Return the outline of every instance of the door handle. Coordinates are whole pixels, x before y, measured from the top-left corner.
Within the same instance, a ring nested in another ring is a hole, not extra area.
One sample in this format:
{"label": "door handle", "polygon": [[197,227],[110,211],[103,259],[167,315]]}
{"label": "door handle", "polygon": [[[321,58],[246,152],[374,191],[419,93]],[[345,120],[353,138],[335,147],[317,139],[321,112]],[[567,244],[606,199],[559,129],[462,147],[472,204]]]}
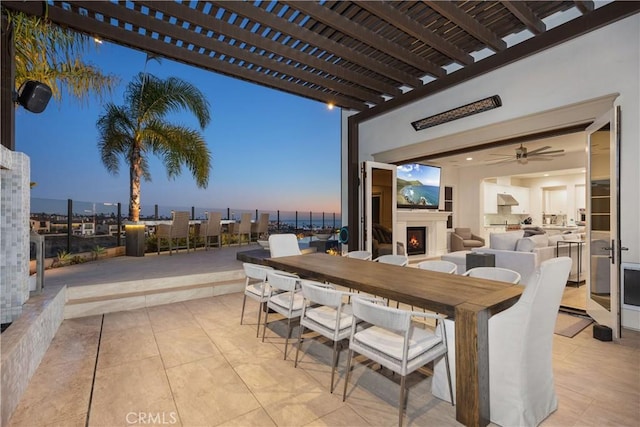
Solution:
{"label": "door handle", "polygon": [[623,247],[623,246],[619,249],[622,251],[627,251],[630,249],[627,247]]}

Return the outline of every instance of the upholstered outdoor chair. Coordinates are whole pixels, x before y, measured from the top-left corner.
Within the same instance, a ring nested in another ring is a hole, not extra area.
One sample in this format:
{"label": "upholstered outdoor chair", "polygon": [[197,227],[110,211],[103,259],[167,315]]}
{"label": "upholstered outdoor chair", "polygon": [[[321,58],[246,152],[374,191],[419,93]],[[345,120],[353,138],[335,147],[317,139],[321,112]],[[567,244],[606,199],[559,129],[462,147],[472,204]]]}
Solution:
{"label": "upholstered outdoor chair", "polygon": [[252,216],[251,213],[242,213],[241,219],[239,223],[235,223],[233,228],[234,232],[237,236],[238,240],[238,245],[241,246],[243,237],[246,236],[247,240],[247,244],[251,242],[251,227],[252,225],[251,220]]}
{"label": "upholstered outdoor chair", "polygon": [[182,238],[186,239],[187,252],[189,252],[190,247],[189,236],[189,227],[190,213],[187,211],[174,211],[172,214],[172,224],[159,224],[156,229],[157,253],[160,254],[162,238],[168,240],[169,249],[170,255],[172,255],[173,245],[173,241]]}
{"label": "upholstered outdoor chair", "polygon": [[[302,313],[304,303],[304,299],[299,287],[299,281],[300,279],[285,272],[277,271],[269,271],[267,274],[267,281],[269,284],[269,292],[267,300],[267,308],[280,314],[287,319],[287,331],[284,352],[284,358],[286,361],[288,343],[291,333],[291,320],[299,318]],[[264,343],[268,320],[269,310],[266,311],[262,339]]]}
{"label": "upholstered outdoor chair", "polygon": [[352,320],[351,306],[344,301],[356,294],[336,290],[332,285],[302,279],[301,284],[302,293],[305,302],[301,316],[298,340],[295,358],[294,367],[297,367],[299,351],[303,340],[304,328],[309,329],[333,341],[332,373],[331,377],[330,392],[333,393],[338,351],[337,346],[340,341],[350,336]]}
{"label": "upholstered outdoor chair", "polygon": [[[556,410],[558,405],[553,378],[552,359],[552,349],[554,330],[559,307],[571,267],[571,259],[567,257],[558,257],[542,262],[533,279],[529,281],[517,303],[511,307],[491,317],[488,322],[489,356],[490,421],[501,426],[536,426]],[[437,361],[434,366],[434,376],[432,382],[432,395],[449,402],[456,393],[454,381],[452,391],[447,381],[447,374],[442,363]],[[443,322],[447,334],[452,377],[455,378],[455,322],[448,319]]]}
{"label": "upholstered outdoor chair", "polygon": [[463,275],[465,276],[481,278],[498,281],[506,282],[515,284],[519,284],[521,280],[521,274],[513,270],[504,268],[496,267],[476,267],[466,271]]}
{"label": "upholstered outdoor chair", "polygon": [[284,257],[284,256],[301,255],[301,250],[300,250],[297,238],[295,234],[275,234],[270,236],[269,237],[269,246],[271,258]]}
{"label": "upholstered outdoor chair", "polygon": [[270,290],[267,280],[267,273],[274,270],[272,267],[248,263],[243,263],[243,267],[246,277],[244,295],[243,299],[240,323],[242,325],[245,310],[246,298],[249,297],[260,303],[259,304],[256,337],[258,337],[259,333],[261,316],[264,306],[268,299]]}
{"label": "upholstered outdoor chair", "polygon": [[434,271],[451,274],[455,274],[457,270],[457,265],[452,262],[444,260],[427,260],[421,262],[417,264],[417,268],[427,270]]}
{"label": "upholstered outdoor chair", "polygon": [[366,260],[371,260],[372,256],[371,252],[364,250],[354,250],[356,251],[351,251],[345,254],[344,256],[346,257],[359,259]]}
{"label": "upholstered outdoor chair", "polygon": [[395,255],[391,254],[389,255],[384,255],[380,256],[372,261],[383,263],[396,265],[403,266],[408,266],[408,257],[405,255]]}
{"label": "upholstered outdoor chair", "polygon": [[207,219],[200,224],[200,228],[199,235],[203,238],[204,242],[205,250],[208,250],[210,243],[212,238],[216,238],[217,245],[220,249],[221,245],[221,222],[222,216],[220,212],[206,212],[205,214]]}
{"label": "upholstered outdoor chair", "polygon": [[451,233],[451,252],[455,252],[459,251],[470,250],[473,248],[481,247],[485,246],[485,239],[479,236],[472,233],[470,228],[455,228],[453,233]]}
{"label": "upholstered outdoor chair", "polygon": [[252,241],[256,241],[266,236],[268,232],[269,218],[269,213],[261,213],[258,222],[251,224],[251,237]]}
{"label": "upholstered outdoor chair", "polygon": [[[387,307],[381,302],[354,296],[352,300],[353,317],[351,331],[343,397],[343,402],[346,397],[352,358],[354,352],[359,354],[393,371],[401,376],[399,403],[399,417],[398,426],[402,425],[405,400],[405,383],[407,375],[431,361],[442,358],[448,367],[447,338],[444,331],[442,317],[435,314],[410,311]],[[426,319],[437,319],[437,334],[414,323],[411,318]],[[371,327],[364,328],[356,326],[360,320]]]}

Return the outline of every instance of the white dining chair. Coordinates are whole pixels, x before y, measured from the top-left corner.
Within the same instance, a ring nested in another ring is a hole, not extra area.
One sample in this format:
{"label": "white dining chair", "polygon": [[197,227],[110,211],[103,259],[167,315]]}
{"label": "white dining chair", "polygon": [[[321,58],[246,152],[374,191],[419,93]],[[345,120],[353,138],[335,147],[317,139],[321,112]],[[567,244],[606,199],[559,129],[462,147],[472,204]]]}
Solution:
{"label": "white dining chair", "polygon": [[371,260],[372,256],[371,252],[364,250],[356,250],[348,252],[343,256],[350,258],[353,258],[365,260]]}
{"label": "white dining chair", "polygon": [[427,260],[421,262],[416,265],[417,268],[427,270],[434,271],[451,274],[455,274],[457,270],[457,265],[452,262],[444,260]]}
{"label": "white dining chair", "polygon": [[[443,317],[437,314],[417,312],[387,307],[381,302],[354,296],[352,300],[353,317],[350,338],[343,401],[346,397],[353,353],[357,353],[393,371],[401,376],[399,403],[399,415],[398,426],[402,425],[405,400],[406,376],[417,369],[434,360],[442,358],[448,367],[448,361],[447,340],[442,321]],[[439,332],[437,334],[414,323],[411,318],[437,319],[436,328]],[[368,327],[357,326],[360,321]]]}
{"label": "white dining chair", "polygon": [[519,284],[521,280],[521,274],[513,270],[508,269],[499,267],[475,267],[462,274],[465,276],[474,277],[517,284]]}
{"label": "white dining chair", "polygon": [[[552,362],[552,349],[554,329],[560,303],[571,268],[571,259],[567,257],[559,257],[542,262],[536,271],[533,279],[526,286],[518,302],[511,307],[491,317],[488,322],[489,356],[490,422],[504,426],[536,426],[557,409],[557,399],[554,384]],[[432,380],[432,395],[448,402],[456,393],[456,384],[446,383],[447,374],[441,361],[434,363],[434,376]],[[455,378],[455,322],[445,318],[444,325],[449,345],[450,374]]]}
{"label": "white dining chair", "polygon": [[271,258],[298,255],[302,254],[295,234],[275,234],[270,236],[269,237],[269,246]]}
{"label": "white dining chair", "polygon": [[300,319],[300,325],[294,367],[297,367],[299,351],[303,341],[304,328],[309,329],[333,341],[332,372],[331,376],[330,393],[334,392],[334,380],[337,362],[337,346],[340,341],[349,337],[352,323],[351,306],[345,302],[353,293],[336,290],[332,285],[313,281],[301,280],[302,294],[305,301]]}
{"label": "white dining chair", "polygon": [[389,254],[380,256],[372,261],[383,263],[396,265],[403,266],[408,266],[408,257],[405,255],[397,255]]}
{"label": "white dining chair", "polygon": [[[279,271],[269,271],[267,274],[267,281],[269,285],[269,292],[267,300],[267,307],[283,316],[287,319],[287,329],[284,352],[284,359],[286,359],[287,353],[288,343],[291,333],[291,320],[301,317],[304,301],[299,285],[299,278],[295,277],[288,273]],[[264,322],[262,340],[264,342],[268,321],[269,310],[266,311]]]}
{"label": "white dining chair", "polygon": [[267,272],[274,271],[272,267],[248,263],[243,263],[243,269],[246,277],[245,284],[240,323],[242,325],[245,309],[246,300],[248,296],[260,303],[258,311],[258,316],[256,333],[256,337],[258,337],[260,328],[261,314],[268,299],[269,295],[269,286],[267,282]]}

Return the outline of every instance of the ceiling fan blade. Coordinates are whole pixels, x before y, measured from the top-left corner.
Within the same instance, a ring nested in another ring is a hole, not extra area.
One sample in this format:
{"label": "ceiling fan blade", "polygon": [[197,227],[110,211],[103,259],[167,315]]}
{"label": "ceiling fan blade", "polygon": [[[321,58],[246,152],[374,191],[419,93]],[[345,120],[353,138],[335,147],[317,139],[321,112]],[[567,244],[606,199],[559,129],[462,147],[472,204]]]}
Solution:
{"label": "ceiling fan blade", "polygon": [[497,154],[491,153],[488,155],[492,156],[496,156],[509,157],[513,157],[513,154]]}
{"label": "ceiling fan blade", "polygon": [[549,146],[545,146],[531,151],[529,151],[526,153],[529,155],[536,154],[542,151],[544,151],[553,147]]}
{"label": "ceiling fan blade", "polygon": [[[534,153],[534,155],[549,155],[565,153],[563,149],[558,149],[560,150],[555,150],[542,152]],[[528,154],[531,155],[531,153]]]}
{"label": "ceiling fan blade", "polygon": [[552,158],[548,157],[541,156],[537,155],[539,156],[529,157],[528,160],[531,161],[549,161],[553,160]]}

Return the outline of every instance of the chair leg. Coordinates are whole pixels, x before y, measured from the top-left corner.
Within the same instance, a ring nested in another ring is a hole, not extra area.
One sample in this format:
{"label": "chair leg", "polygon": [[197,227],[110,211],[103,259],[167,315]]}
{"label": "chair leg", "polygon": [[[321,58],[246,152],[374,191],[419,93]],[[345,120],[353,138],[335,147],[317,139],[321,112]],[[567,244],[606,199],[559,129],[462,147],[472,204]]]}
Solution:
{"label": "chair leg", "polygon": [[268,311],[269,313],[268,307],[265,314],[265,318],[263,327],[262,342],[264,342],[267,325]]}
{"label": "chair leg", "polygon": [[285,342],[284,356],[284,360],[286,360],[288,344],[289,339],[291,332],[291,318],[288,318],[288,320],[287,324],[288,324],[287,330],[287,334]]}
{"label": "chair leg", "polygon": [[261,313],[262,311],[265,307],[265,303],[263,302],[261,302],[259,306],[258,315],[257,326],[256,335],[256,339],[259,335],[260,323],[261,317]]}
{"label": "chair leg", "polygon": [[242,325],[245,308],[246,300],[246,293],[243,298],[243,301],[241,313],[240,325]]}
{"label": "chair leg", "polygon": [[451,403],[453,407],[454,405],[454,400],[452,386],[452,381],[451,377],[449,360],[448,355],[448,350],[446,354],[445,352],[445,363],[447,376],[450,395]]}
{"label": "chair leg", "polygon": [[299,352],[302,342],[302,338],[304,326],[301,323],[298,336],[298,342],[297,342],[295,358],[294,364],[294,368],[297,368],[297,364]]}
{"label": "chair leg", "polygon": [[345,382],[343,394],[343,403],[346,399],[346,395],[349,377],[349,375],[351,367],[351,362],[353,350],[349,349],[347,360],[347,364],[345,374]]}
{"label": "chair leg", "polygon": [[160,240],[161,240],[159,236],[157,236],[157,253],[159,256],[160,252]]}
{"label": "chair leg", "polygon": [[405,397],[405,375],[401,376],[400,394],[399,407],[399,418],[398,427],[402,427],[403,415],[403,411],[405,403],[404,401]]}
{"label": "chair leg", "polygon": [[331,393],[333,393],[334,389],[334,381],[337,362],[337,347],[338,341],[336,340],[334,341],[333,350],[332,371],[331,379],[330,392]]}

